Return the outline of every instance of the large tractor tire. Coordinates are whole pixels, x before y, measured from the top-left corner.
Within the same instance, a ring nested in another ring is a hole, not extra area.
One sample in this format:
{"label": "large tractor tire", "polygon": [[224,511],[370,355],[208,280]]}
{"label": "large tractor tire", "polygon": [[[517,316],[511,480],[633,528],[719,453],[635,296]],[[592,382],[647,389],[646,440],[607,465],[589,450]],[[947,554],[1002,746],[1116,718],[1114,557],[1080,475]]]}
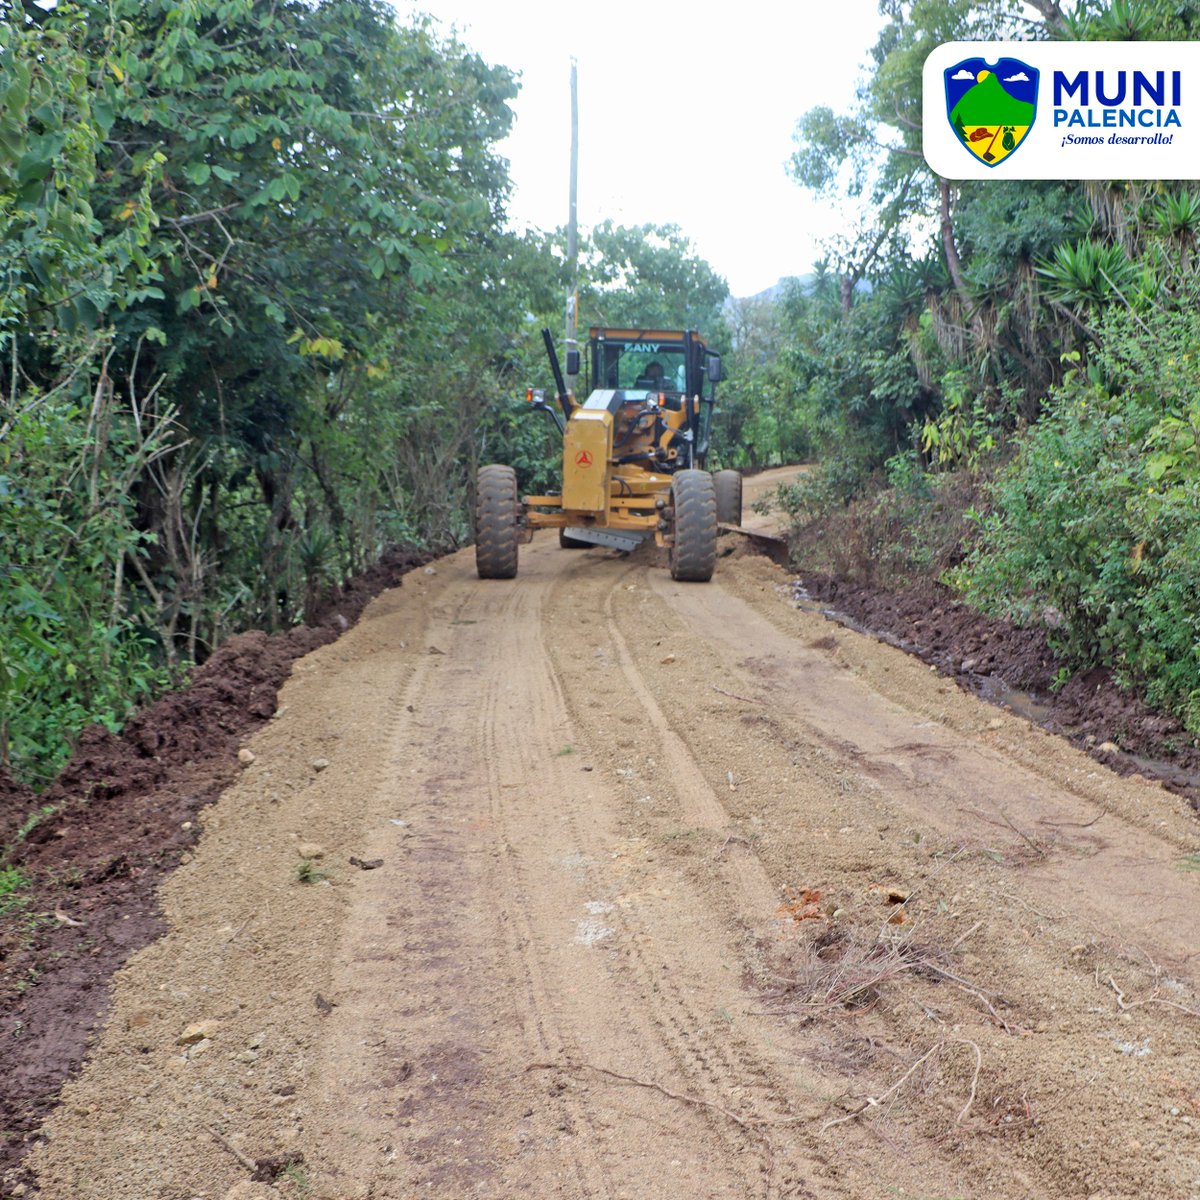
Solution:
{"label": "large tractor tire", "polygon": [[593,548],[593,543],[576,538],[567,534],[565,529],[559,529],[559,543],[561,548],[568,549],[586,549]]}
{"label": "large tractor tire", "polygon": [[686,582],[706,582],[711,579],[716,562],[718,529],[716,492],[712,475],[705,471],[690,469],[676,472],[671,483],[671,505],[673,513],[673,544],[670,551],[670,571],[673,579]]}
{"label": "large tractor tire", "polygon": [[721,470],[714,474],[714,482],[718,523],[739,526],[742,520],[742,476],[737,470]]}
{"label": "large tractor tire", "polygon": [[480,579],[510,579],[516,577],[518,566],[518,526],[519,508],[515,470],[505,465],[486,465],[478,471],[475,517],[475,545],[477,572]]}

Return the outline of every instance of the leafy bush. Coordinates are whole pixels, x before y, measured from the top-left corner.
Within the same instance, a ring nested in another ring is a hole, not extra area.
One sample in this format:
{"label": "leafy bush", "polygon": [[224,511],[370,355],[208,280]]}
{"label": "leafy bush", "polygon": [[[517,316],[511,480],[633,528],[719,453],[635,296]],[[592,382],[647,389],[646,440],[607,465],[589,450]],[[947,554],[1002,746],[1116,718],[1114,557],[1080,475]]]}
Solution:
{"label": "leafy bush", "polygon": [[134,703],[167,683],[156,640],[146,634],[145,615],[127,607],[124,583],[127,565],[141,552],[142,536],[134,529],[129,484],[154,449],[116,421],[108,424],[101,405],[88,412],[60,399],[33,405],[10,421],[0,453],[0,543],[6,550],[0,565],[0,763],[13,765],[29,782],[44,782],[60,765],[77,733],[95,721],[116,730]]}
{"label": "leafy bush", "polygon": [[793,483],[778,489],[779,504],[794,525],[800,526],[824,518],[848,506],[854,498],[865,490],[873,473],[869,457],[845,454],[827,459]]}
{"label": "leafy bush", "polygon": [[979,543],[953,580],[972,601],[1024,623],[1042,623],[1051,629],[1063,652],[1079,666],[1100,662],[1114,667],[1121,678],[1142,688],[1149,703],[1174,709],[1193,731],[1200,732],[1200,402],[1196,398],[1200,319],[1193,310],[1149,313],[1144,319],[1126,310],[1109,310],[1100,327],[1102,345],[1086,372],[1074,369],[1054,396],[1043,419],[1019,438],[1017,455],[992,488],[990,513],[981,520]]}
{"label": "leafy bush", "polygon": [[793,517],[792,552],[809,569],[828,571],[840,577],[883,587],[902,586],[922,577],[937,578],[962,560],[965,543],[973,531],[964,515],[976,501],[980,477],[966,470],[932,473],[924,468],[917,452],[911,448],[888,459],[883,475],[877,471],[865,475],[862,463],[858,472],[848,471],[847,459],[830,459],[794,486],[780,490],[782,507]]}

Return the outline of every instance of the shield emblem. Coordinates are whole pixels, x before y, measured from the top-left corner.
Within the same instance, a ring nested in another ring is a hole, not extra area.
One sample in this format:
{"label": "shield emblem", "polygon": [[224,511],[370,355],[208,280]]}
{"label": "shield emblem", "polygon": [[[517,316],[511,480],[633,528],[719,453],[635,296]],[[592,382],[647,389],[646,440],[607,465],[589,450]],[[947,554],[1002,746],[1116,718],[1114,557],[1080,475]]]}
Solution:
{"label": "shield emblem", "polygon": [[998,166],[1018,149],[1035,122],[1039,70],[1014,58],[1002,58],[992,65],[980,56],[961,61],[944,72],[948,120],[963,147],[977,159],[990,167]]}

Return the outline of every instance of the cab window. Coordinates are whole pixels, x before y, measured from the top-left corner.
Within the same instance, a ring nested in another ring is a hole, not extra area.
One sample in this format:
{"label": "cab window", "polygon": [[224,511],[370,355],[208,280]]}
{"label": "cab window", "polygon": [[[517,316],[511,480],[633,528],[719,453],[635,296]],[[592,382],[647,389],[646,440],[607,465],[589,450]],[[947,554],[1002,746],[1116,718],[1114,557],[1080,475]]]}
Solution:
{"label": "cab window", "polygon": [[661,343],[609,343],[603,345],[603,386],[610,389],[675,392],[684,390],[684,356],[682,347]]}

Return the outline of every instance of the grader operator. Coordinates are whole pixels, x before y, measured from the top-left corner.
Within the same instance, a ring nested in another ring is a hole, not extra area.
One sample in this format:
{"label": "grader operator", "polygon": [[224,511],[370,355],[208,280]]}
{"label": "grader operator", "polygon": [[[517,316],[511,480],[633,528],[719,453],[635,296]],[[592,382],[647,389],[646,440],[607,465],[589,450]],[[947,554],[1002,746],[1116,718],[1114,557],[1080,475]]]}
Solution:
{"label": "grader operator", "polygon": [[[629,551],[651,536],[667,550],[673,579],[706,583],[715,567],[718,524],[741,524],[741,476],[735,471],[720,471],[714,476],[704,470],[722,361],[697,332],[592,327],[588,340],[589,395],[581,404],[566,386],[549,331],[542,331],[556,385],[555,407],[547,403],[543,389],[528,389],[532,408],[550,414],[563,437],[562,485],[560,494],[518,497],[515,471],[498,463],[480,468],[476,506],[476,565],[480,578],[513,578],[517,573],[519,543],[529,541],[537,528],[558,528],[561,546],[570,549],[598,545]],[[568,374],[579,375],[578,352],[569,352]]]}

